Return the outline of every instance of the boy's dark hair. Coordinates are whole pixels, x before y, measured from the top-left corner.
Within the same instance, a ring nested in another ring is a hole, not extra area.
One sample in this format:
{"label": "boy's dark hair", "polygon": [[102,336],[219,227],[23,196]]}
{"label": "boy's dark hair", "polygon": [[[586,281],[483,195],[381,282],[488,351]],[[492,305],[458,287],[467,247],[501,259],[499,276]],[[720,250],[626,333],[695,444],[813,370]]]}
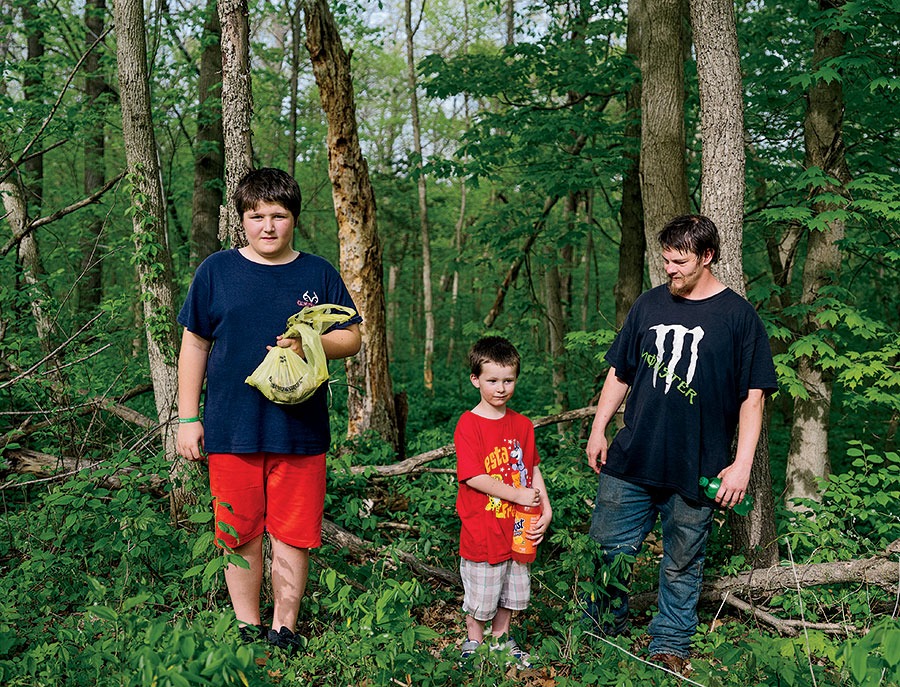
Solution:
{"label": "boy's dark hair", "polygon": [[503,366],[514,367],[518,377],[520,369],[520,356],[514,345],[507,339],[497,336],[490,336],[479,339],[471,348],[468,355],[468,359],[471,373],[476,376],[480,376],[483,364],[489,362]]}
{"label": "boy's dark hair", "polygon": [[715,224],[709,218],[702,215],[682,215],[669,221],[659,233],[657,237],[660,244],[664,249],[670,249],[685,253],[692,253],[702,258],[708,249],[712,251],[712,263],[716,263],[719,259],[720,247],[719,233]]}
{"label": "boy's dark hair", "polygon": [[296,223],[301,209],[301,191],[295,179],[282,170],[275,168],[261,168],[250,172],[243,177],[236,188],[233,197],[233,201],[239,217],[243,219],[244,211],[256,209],[260,203],[272,203],[279,204],[291,212]]}

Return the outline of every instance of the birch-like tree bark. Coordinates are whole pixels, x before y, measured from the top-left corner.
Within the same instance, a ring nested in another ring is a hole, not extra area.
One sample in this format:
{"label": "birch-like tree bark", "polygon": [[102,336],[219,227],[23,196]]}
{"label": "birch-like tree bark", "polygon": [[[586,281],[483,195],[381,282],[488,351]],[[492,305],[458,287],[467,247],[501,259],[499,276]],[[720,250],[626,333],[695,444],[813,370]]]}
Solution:
{"label": "birch-like tree bark", "polygon": [[686,38],[685,21],[686,0],[644,0],[640,34],[640,57],[642,80],[641,105],[641,148],[640,153],[641,185],[648,264],[651,285],[656,286],[665,282],[665,272],[659,256],[656,235],[669,220],[676,216],[688,213],[690,209],[686,173],[686,137],[684,123],[684,67]]}
{"label": "birch-like tree bark", "polygon": [[363,319],[361,353],[345,362],[350,387],[348,398],[348,436],[360,436],[371,429],[398,450],[398,429],[393,390],[388,364],[381,244],[377,230],[375,200],[366,162],[360,148],[349,57],[343,47],[334,19],[326,0],[304,0],[307,46],[328,126],[327,143],[332,194],[340,241],[340,271]]}
{"label": "birch-like tree bark", "polygon": [[251,133],[252,95],[249,50],[249,14],[247,0],[218,0],[217,5],[221,31],[222,89],[222,117],[224,136],[226,203],[220,210],[218,241],[231,247],[241,247],[246,245],[246,238],[231,199],[234,191],[240,181],[253,167],[253,155]]}
{"label": "birch-like tree bark", "polygon": [[224,172],[224,138],[221,101],[222,93],[221,83],[222,74],[221,31],[215,0],[207,0],[203,33],[204,37],[200,63],[198,86],[198,107],[197,128],[194,159],[194,176],[190,238],[190,265],[195,268],[206,257],[220,248],[219,237],[220,209],[223,203],[222,183]]}
{"label": "birch-like tree bark", "polygon": [[[691,0],[691,15],[696,56],[701,109],[702,166],[701,212],[712,219],[720,230],[720,261],[715,267],[716,274],[724,284],[743,296],[746,291],[743,277],[742,252],[744,180],[743,101],[740,65],[733,0]],[[765,428],[757,444],[748,490],[754,494],[757,505],[746,518],[731,516],[732,533],[736,546],[747,553],[754,566],[775,565],[779,559],[776,533],[767,434]]]}
{"label": "birch-like tree bark", "polygon": [[[803,355],[799,360],[798,375],[808,393],[808,398],[797,398],[794,403],[794,412],[787,466],[785,494],[786,503],[791,507],[794,498],[821,499],[820,481],[830,473],[830,461],[828,451],[829,419],[832,397],[832,378],[813,357]],[[835,198],[846,194],[844,187],[850,180],[843,138],[843,120],[844,104],[841,80],[834,79],[816,79],[809,92],[804,131],[807,169],[818,168],[830,180],[815,192]],[[806,263],[803,270],[801,303],[809,308],[800,325],[800,334],[804,335],[825,328],[817,319],[817,303],[823,289],[839,280],[841,261],[840,243],[845,233],[844,221],[839,212],[841,204],[822,200],[813,204],[816,215],[827,216],[820,227],[808,230]],[[816,28],[812,70],[844,53],[845,36],[841,32]],[[820,14],[843,6],[846,0],[819,0],[818,7]]]}
{"label": "birch-like tree bark", "polygon": [[[176,368],[176,328],[171,257],[166,236],[166,214],[151,111],[144,17],[142,0],[114,0],[114,18],[117,37],[117,60],[124,142],[131,196],[131,211],[137,268],[140,284],[144,328],[158,420],[163,429],[162,438],[166,454],[174,463],[174,475],[180,474],[183,464],[175,449],[175,432],[171,424],[177,389]],[[173,516],[179,512],[184,493],[176,490],[173,494]]]}

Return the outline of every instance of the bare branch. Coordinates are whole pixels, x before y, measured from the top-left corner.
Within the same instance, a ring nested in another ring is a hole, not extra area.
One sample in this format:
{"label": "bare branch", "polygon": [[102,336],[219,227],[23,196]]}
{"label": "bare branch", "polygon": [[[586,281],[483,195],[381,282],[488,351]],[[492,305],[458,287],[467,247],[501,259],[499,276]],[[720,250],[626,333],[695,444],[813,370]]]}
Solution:
{"label": "bare branch", "polygon": [[33,220],[19,234],[15,234],[0,250],[0,257],[4,256],[22,240],[36,229],[89,205],[98,202],[104,194],[114,187],[124,176],[126,172],[122,172],[114,178],[109,181],[101,188],[88,197],[78,201],[47,216]]}

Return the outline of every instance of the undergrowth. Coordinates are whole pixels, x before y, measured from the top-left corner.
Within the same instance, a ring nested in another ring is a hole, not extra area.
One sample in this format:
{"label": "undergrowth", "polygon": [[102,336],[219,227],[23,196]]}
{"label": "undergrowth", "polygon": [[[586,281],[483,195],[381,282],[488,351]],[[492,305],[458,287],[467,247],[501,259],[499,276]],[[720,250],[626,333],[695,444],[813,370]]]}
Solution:
{"label": "undergrowth", "polygon": [[[0,491],[0,683],[9,687],[255,685],[302,684],[332,686],[487,686],[566,687],[578,685],[764,685],[867,686],[900,684],[900,632],[896,596],[881,587],[862,583],[797,588],[752,600],[783,618],[840,625],[846,632],[800,631],[796,637],[781,637],[753,616],[735,614],[725,606],[702,606],[690,680],[673,676],[646,662],[646,624],[652,611],[634,614],[632,632],[610,640],[585,618],[585,604],[603,571],[587,531],[595,480],[583,465],[578,443],[556,433],[542,437],[546,476],[554,502],[553,534],[542,546],[534,568],[532,607],[514,620],[514,636],[533,653],[534,668],[522,671],[504,666],[486,649],[474,664],[459,665],[459,647],[465,632],[459,589],[415,576],[395,553],[406,550],[430,565],[456,570],[455,478],[442,471],[391,478],[349,472],[351,464],[385,463],[383,446],[361,443],[332,461],[326,516],[371,543],[379,552],[364,557],[326,545],[313,554],[313,569],[298,628],[307,640],[304,650],[293,657],[239,641],[222,580],[223,557],[213,548],[207,489],[202,471],[189,474],[188,489],[198,497],[180,522],[171,523],[164,459],[123,451],[96,468],[60,480],[28,481]],[[853,469],[826,481],[822,503],[803,503],[805,510],[779,512],[779,543],[786,565],[870,558],[900,538],[896,503],[900,502],[900,459],[895,453],[875,454],[870,447],[854,441],[847,450]],[[654,592],[658,547],[651,542],[634,562],[633,593]],[[706,577],[743,571],[743,559],[719,553]],[[452,468],[450,458],[429,467]]]}

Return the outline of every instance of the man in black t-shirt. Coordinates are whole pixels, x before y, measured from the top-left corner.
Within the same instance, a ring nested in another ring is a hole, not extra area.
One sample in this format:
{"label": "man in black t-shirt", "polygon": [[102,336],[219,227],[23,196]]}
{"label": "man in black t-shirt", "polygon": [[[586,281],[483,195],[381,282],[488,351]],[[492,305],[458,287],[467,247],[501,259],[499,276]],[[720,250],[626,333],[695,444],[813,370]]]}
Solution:
{"label": "man in black t-shirt", "polygon": [[[691,637],[695,631],[705,549],[715,505],[729,509],[744,499],[762,423],[764,397],[776,389],[777,382],[766,332],[756,312],[746,300],[720,282],[710,270],[719,257],[719,235],[713,221],[697,214],[673,218],[658,235],[669,282],[639,296],[605,358],[611,367],[602,390],[587,447],[588,464],[600,475],[590,534],[599,543],[605,564],[611,564],[619,554],[635,556],[659,515],[662,524],[663,554],[659,577],[658,613],[649,625],[651,659],[679,672],[688,672]],[[616,634],[627,629],[628,601],[625,593],[610,584],[600,607],[611,612],[613,623],[605,628]],[[623,426],[609,446],[605,429],[628,393]],[[721,485],[714,504],[702,494],[698,485],[700,476],[721,477]],[[737,430],[737,450],[732,461],[731,446]]]}

